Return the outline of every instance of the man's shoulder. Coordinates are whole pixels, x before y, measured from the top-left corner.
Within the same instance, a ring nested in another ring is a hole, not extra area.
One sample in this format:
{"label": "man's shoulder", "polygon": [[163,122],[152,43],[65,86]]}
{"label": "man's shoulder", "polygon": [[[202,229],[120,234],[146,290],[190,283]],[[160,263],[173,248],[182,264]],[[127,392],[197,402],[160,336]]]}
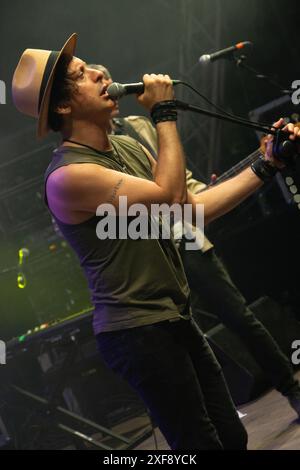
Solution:
{"label": "man's shoulder", "polygon": [[114,135],[113,134],[109,136],[109,138],[113,143],[118,142],[130,142],[135,140],[133,138],[129,136],[124,134],[120,134]]}
{"label": "man's shoulder", "polygon": [[123,119],[129,122],[138,122],[136,121],[151,123],[150,119],[144,116],[130,115],[123,118]]}
{"label": "man's shoulder", "polygon": [[150,129],[154,129],[154,128],[150,119],[144,116],[132,115],[127,115],[129,116],[122,117],[118,117],[113,119],[116,126],[122,129],[125,125],[133,127],[132,128],[137,130],[145,128]]}
{"label": "man's shoulder", "polygon": [[140,149],[140,145],[136,139],[127,135],[111,135],[110,138],[111,142],[120,146],[125,149],[132,148]]}
{"label": "man's shoulder", "polygon": [[49,174],[48,180],[58,183],[62,182],[65,186],[69,182],[78,180],[78,182],[83,181],[85,177],[94,175],[96,171],[97,172],[102,172],[107,169],[103,166],[93,162],[82,162],[85,164],[71,163],[55,168],[54,171]]}
{"label": "man's shoulder", "polygon": [[131,125],[135,128],[141,127],[142,128],[144,127],[154,129],[152,123],[150,119],[144,116],[143,116],[130,115],[123,118],[125,122],[129,123]]}

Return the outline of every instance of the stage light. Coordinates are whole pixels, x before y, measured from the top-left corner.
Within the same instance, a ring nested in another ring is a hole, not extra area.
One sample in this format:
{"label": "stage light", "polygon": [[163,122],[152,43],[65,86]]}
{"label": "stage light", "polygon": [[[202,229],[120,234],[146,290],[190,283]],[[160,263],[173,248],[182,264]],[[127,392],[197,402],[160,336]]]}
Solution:
{"label": "stage light", "polygon": [[298,204],[300,203],[300,194],[296,194],[294,197],[294,201]]}
{"label": "stage light", "polygon": [[298,189],[296,185],[292,185],[291,187],[290,185],[290,189],[289,187],[291,193],[295,195],[298,193]]}
{"label": "stage light", "polygon": [[19,289],[24,289],[26,287],[27,283],[25,275],[22,273],[18,273],[17,280],[17,285]]}

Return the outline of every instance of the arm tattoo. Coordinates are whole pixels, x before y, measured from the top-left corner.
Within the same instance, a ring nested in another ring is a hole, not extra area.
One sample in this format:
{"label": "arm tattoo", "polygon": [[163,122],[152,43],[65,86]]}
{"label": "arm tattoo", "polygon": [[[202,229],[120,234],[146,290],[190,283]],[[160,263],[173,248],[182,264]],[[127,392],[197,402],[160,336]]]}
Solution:
{"label": "arm tattoo", "polygon": [[113,190],[112,195],[108,201],[110,203],[111,203],[115,200],[118,190],[122,184],[123,182],[123,178],[121,178],[116,185]]}

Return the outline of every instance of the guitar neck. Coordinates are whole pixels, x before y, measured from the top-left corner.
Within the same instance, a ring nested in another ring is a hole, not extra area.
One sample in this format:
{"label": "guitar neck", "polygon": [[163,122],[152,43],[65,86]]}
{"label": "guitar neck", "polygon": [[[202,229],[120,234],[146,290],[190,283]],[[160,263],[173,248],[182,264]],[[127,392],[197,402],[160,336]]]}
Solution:
{"label": "guitar neck", "polygon": [[261,149],[259,149],[252,153],[240,162],[238,163],[219,177],[217,178],[215,182],[212,183],[213,185],[218,184],[236,175],[246,168],[252,163],[259,157],[261,153]]}

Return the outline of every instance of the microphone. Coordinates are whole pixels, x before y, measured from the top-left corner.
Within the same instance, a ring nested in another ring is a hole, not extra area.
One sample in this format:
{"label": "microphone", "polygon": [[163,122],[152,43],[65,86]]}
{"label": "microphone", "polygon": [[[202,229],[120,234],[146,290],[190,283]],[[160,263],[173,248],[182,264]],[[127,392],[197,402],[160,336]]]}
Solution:
{"label": "microphone", "polygon": [[[107,92],[111,99],[119,99],[124,96],[126,95],[133,94],[142,94],[144,91],[144,83],[142,82],[123,84],[115,82],[114,82],[107,88]],[[173,85],[177,85],[178,84],[182,82],[179,80],[172,80]]]}
{"label": "microphone", "polygon": [[207,64],[213,62],[222,58],[226,58],[230,56],[234,52],[243,49],[248,46],[252,47],[253,43],[249,41],[244,41],[246,42],[241,42],[236,44],[236,45],[223,49],[211,54],[206,54],[202,55],[199,59],[200,64],[206,65]]}

